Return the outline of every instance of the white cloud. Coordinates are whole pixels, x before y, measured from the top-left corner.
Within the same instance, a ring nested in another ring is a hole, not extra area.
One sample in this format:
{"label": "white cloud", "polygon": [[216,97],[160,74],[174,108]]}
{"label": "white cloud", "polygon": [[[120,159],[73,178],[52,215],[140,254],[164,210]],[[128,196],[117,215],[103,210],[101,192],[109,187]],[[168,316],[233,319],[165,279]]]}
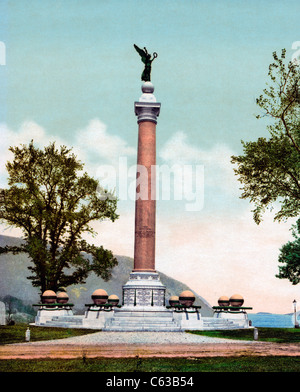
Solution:
{"label": "white cloud", "polygon": [[87,155],[90,153],[96,153],[99,158],[99,161],[104,160],[112,164],[117,164],[119,157],[129,156],[136,155],[136,150],[127,144],[125,140],[118,136],[108,133],[106,125],[98,119],[92,119],[89,123],[85,128],[76,132],[76,139],[75,137],[76,145],[85,151]]}
{"label": "white cloud", "polygon": [[22,144],[29,144],[32,139],[35,145],[42,148],[50,143],[55,141],[57,146],[64,145],[72,149],[75,154],[85,165],[85,169],[91,176],[97,176],[97,172],[102,165],[108,164],[112,167],[116,168],[119,163],[119,157],[124,157],[136,155],[136,149],[128,145],[125,140],[118,136],[109,133],[105,124],[98,119],[93,119],[84,129],[80,129],[74,132],[74,142],[68,142],[59,137],[48,134],[46,130],[34,121],[26,121],[22,123],[19,129],[15,130],[8,128],[6,124],[0,124],[1,145],[0,148],[0,181],[2,187],[6,181],[6,174],[5,163],[13,158],[13,154],[8,150],[10,146],[14,146]]}
{"label": "white cloud", "polygon": [[195,146],[189,142],[187,135],[183,132],[179,131],[172,136],[158,152],[159,157],[168,164],[172,165],[176,164],[183,165],[191,164],[196,165],[204,165],[205,187],[213,187],[231,194],[237,195],[239,192],[239,184],[233,170],[233,166],[230,161],[231,157],[234,153],[227,145],[217,143],[211,148],[206,150]]}

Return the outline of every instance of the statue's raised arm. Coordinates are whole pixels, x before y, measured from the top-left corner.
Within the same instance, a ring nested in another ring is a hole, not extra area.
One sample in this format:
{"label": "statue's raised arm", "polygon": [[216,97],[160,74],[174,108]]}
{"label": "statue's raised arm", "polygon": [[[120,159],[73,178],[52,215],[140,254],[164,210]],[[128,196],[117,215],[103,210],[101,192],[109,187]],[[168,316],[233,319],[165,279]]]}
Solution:
{"label": "statue's raised arm", "polygon": [[156,52],[153,53],[153,57],[151,60],[151,54],[149,54],[146,48],[141,49],[136,45],[134,43],[134,47],[141,57],[141,61],[145,64],[145,67],[141,76],[141,80],[144,81],[150,81],[151,77],[151,65],[154,59],[158,56]]}

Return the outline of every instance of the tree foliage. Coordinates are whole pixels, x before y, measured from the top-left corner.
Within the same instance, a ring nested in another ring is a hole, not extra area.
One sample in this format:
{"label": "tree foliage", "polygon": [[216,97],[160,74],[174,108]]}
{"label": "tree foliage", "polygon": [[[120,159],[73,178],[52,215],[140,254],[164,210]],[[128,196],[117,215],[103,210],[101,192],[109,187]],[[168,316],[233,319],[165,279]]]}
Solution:
{"label": "tree foliage", "polygon": [[105,197],[107,191],[101,188],[98,182],[83,171],[83,165],[67,147],[63,146],[58,149],[53,142],[42,150],[35,148],[32,141],[28,146],[10,147],[10,151],[14,154],[13,162],[7,162],[6,166],[9,176],[7,189],[2,189],[0,203],[0,219],[9,225],[21,229],[25,240],[23,245],[0,248],[0,252],[27,252],[33,264],[29,268],[32,274],[28,279],[32,280],[33,286],[40,287],[42,292],[47,289],[57,291],[59,287],[66,287],[73,284],[84,282],[91,270],[106,280],[110,279],[111,269],[118,263],[111,251],[87,243],[81,236],[85,233],[96,234],[90,224],[94,220],[100,221],[107,219],[114,221],[118,217],[116,213],[116,200],[110,197]]}
{"label": "tree foliage", "polygon": [[290,62],[285,65],[285,50],[282,50],[280,58],[274,51],[273,55],[274,61],[270,64],[268,74],[271,80],[256,102],[263,112],[256,118],[267,117],[273,121],[268,127],[270,138],[260,137],[256,142],[242,142],[244,154],[239,156],[232,156],[232,162],[237,165],[234,170],[243,186],[241,198],[248,199],[254,204],[253,217],[257,225],[261,222],[263,213],[268,209],[272,209],[277,202],[280,206],[279,211],[275,213],[275,220],[280,220],[298,216],[300,211],[300,70],[297,64]]}
{"label": "tree foliage", "polygon": [[293,236],[295,239],[294,241],[290,241],[284,245],[280,250],[278,262],[286,265],[279,266],[279,274],[276,275],[277,278],[284,279],[288,279],[294,286],[300,282],[300,218],[295,225],[293,225],[292,229]]}

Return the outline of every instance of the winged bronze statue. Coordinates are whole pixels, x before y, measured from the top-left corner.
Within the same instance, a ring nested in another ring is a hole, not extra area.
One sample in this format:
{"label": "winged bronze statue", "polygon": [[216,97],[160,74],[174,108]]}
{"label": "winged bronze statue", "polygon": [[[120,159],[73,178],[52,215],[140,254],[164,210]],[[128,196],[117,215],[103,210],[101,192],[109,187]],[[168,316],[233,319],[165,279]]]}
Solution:
{"label": "winged bronze statue", "polygon": [[158,56],[156,52],[153,53],[153,56],[151,60],[151,54],[149,54],[146,48],[140,49],[137,45],[134,44],[134,47],[141,57],[141,61],[145,64],[145,67],[141,76],[141,80],[144,81],[150,81],[151,79],[151,65],[154,59]]}

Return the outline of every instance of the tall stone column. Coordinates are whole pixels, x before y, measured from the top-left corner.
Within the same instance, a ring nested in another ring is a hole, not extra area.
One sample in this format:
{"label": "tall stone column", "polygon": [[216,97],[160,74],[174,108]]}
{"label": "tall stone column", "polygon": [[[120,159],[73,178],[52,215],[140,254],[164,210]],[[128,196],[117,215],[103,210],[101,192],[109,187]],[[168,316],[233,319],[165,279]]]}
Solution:
{"label": "tall stone column", "polygon": [[156,156],[156,130],[157,118],[160,112],[160,105],[153,94],[154,88],[151,82],[145,82],[142,86],[142,94],[138,102],[135,102],[135,113],[137,117],[138,129],[137,183],[136,192],[135,219],[134,268],[130,275],[129,281],[123,287],[123,305],[131,307],[140,306],[146,307],[161,306],[165,306],[165,288],[160,281],[158,273],[155,270],[155,226],[156,204],[155,174]]}
{"label": "tall stone column", "polygon": [[137,115],[139,128],[138,133],[137,179],[135,219],[134,271],[139,272],[155,272],[155,229],[156,207],[156,180],[155,176],[156,154],[156,128],[157,120],[160,110],[160,103],[157,103],[153,94],[154,88],[150,82],[145,82],[142,88],[143,93],[139,102],[135,102],[135,114]]}
{"label": "tall stone column", "polygon": [[156,137],[156,125],[160,110],[160,103],[157,103],[153,94],[154,88],[151,82],[145,82],[142,87],[142,94],[138,102],[135,102],[135,113],[137,117],[138,127],[137,187],[136,192],[135,225],[134,266],[127,282],[123,285],[122,306],[114,309],[114,315],[106,322],[103,331],[181,331],[180,322],[175,318],[172,310],[165,308],[165,297],[166,287],[161,283],[159,275],[155,270],[155,231],[156,197],[155,191]]}

